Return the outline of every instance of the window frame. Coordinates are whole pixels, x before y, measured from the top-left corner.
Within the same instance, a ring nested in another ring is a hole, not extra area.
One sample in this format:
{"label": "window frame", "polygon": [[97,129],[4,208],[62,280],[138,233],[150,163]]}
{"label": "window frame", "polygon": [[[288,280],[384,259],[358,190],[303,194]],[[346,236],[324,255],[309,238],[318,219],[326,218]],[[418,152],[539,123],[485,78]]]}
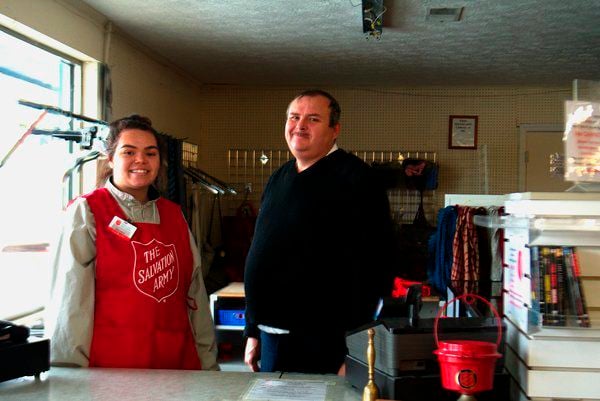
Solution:
{"label": "window frame", "polygon": [[[68,81],[60,77],[59,84],[59,90],[57,95],[60,100],[57,102],[63,110],[76,114],[80,114],[83,106],[83,96],[85,92],[84,86],[85,82],[84,77],[86,64],[90,61],[78,59],[43,43],[33,38],[0,24],[0,31],[14,38],[43,51],[47,52],[53,56],[57,57],[59,65],[59,74],[68,74]],[[18,321],[32,321],[32,318],[40,315],[43,310],[45,305],[43,303],[33,309],[29,309],[10,311],[11,314],[7,316],[0,316],[0,319],[8,319]],[[20,77],[17,70],[14,74],[3,71],[3,74],[13,78],[19,80],[48,89],[53,90],[44,86],[42,82],[24,74]],[[57,191],[61,192],[66,189],[70,197],[73,193],[73,188],[74,184],[82,179],[81,177],[74,178],[68,181],[68,187],[57,188]],[[64,150],[70,155],[78,152],[73,142],[67,142]],[[68,124],[71,129],[75,128],[76,119],[71,118]],[[37,277],[40,280],[50,280],[50,275]],[[52,259],[48,256],[48,260]]]}

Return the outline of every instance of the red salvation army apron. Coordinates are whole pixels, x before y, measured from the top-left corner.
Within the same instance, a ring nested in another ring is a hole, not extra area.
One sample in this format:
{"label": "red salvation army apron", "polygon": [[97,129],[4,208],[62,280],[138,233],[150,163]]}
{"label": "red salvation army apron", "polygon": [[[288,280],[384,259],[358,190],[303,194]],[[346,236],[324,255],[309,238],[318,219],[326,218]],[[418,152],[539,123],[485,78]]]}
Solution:
{"label": "red salvation army apron", "polygon": [[126,220],[125,214],[107,189],[101,188],[85,196],[96,221],[96,261],[94,327],[90,355],[90,366],[109,367],[177,369],[200,369],[201,365],[196,349],[188,315],[187,292],[190,286],[193,264],[193,258],[190,247],[188,229],[179,207],[174,203],[162,198],[156,200],[161,224],[133,223],[137,229],[130,239],[108,226],[115,216]]}

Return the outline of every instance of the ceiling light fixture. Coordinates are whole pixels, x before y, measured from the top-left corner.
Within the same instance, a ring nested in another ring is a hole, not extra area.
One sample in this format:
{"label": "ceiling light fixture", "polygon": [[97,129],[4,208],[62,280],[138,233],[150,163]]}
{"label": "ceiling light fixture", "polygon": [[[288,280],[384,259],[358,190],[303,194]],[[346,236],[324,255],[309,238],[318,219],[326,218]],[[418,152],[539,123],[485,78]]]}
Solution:
{"label": "ceiling light fixture", "polygon": [[374,38],[379,40],[381,36],[383,27],[383,14],[385,13],[386,9],[383,4],[383,0],[362,0],[363,31],[366,35],[366,39]]}

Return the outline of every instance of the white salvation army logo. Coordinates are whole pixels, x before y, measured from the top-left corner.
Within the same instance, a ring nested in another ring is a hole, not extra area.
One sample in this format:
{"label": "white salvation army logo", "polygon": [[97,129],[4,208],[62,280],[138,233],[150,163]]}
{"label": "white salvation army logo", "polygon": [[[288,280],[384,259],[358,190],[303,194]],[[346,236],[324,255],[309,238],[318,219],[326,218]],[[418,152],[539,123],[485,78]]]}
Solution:
{"label": "white salvation army logo", "polygon": [[135,241],[131,241],[134,252],[134,259],[133,280],[136,287],[140,292],[160,302],[174,294],[178,287],[179,281],[179,264],[176,249],[174,244],[166,245],[155,239],[145,244]]}

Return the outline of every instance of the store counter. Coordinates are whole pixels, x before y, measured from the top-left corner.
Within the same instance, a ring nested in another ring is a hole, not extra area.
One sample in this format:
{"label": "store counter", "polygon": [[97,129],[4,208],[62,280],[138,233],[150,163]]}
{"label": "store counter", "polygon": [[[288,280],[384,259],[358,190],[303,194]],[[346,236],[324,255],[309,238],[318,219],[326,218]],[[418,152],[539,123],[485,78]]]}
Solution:
{"label": "store counter", "polygon": [[279,379],[292,382],[296,380],[326,382],[327,401],[357,401],[361,399],[362,392],[350,386],[343,377],[332,375],[314,375],[267,373],[196,371],[84,368],[61,368],[53,367],[47,372],[42,374],[40,378],[26,377],[0,383],[0,401],[32,401],[47,400],[51,401],[114,400],[122,401],[143,400],[187,400],[236,401],[247,400],[251,389],[258,383],[268,379]]}

